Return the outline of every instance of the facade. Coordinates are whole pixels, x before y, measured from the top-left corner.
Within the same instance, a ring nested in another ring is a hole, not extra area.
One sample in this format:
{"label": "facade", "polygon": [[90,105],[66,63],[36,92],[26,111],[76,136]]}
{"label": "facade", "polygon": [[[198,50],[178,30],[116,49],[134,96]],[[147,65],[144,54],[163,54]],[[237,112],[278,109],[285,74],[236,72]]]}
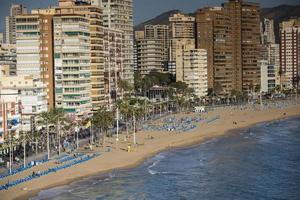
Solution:
{"label": "facade", "polygon": [[134,79],[134,64],[133,35],[134,37],[133,28],[133,0],[117,0],[119,1],[111,0],[101,0],[100,4],[102,5],[103,13],[103,24],[105,27],[119,30],[123,31],[123,41],[124,45],[122,50],[123,58],[123,75],[122,79],[126,80],[133,83]]}
{"label": "facade", "polygon": [[91,112],[91,79],[90,46],[90,24],[89,19],[82,15],[72,14],[66,15],[55,15],[53,19],[54,35],[54,54],[55,60],[54,64],[55,70],[55,99],[56,107],[62,107],[67,113],[74,114],[78,116],[82,116]]}
{"label": "facade", "polygon": [[141,39],[145,39],[145,31],[144,30],[142,31],[135,31],[134,34],[134,39],[137,40]]}
{"label": "facade", "polygon": [[274,20],[270,19],[266,19],[266,17],[261,24],[261,43],[264,44],[275,44],[275,40],[274,25]]}
{"label": "facade", "polygon": [[[18,134],[20,126],[20,117],[18,105],[14,102],[7,102],[1,101],[0,104],[0,144],[4,143],[7,140],[9,140],[10,135],[16,136],[16,134]],[[8,94],[12,95],[14,94],[10,91],[1,91],[0,89],[0,95],[4,95]]]}
{"label": "facade", "polygon": [[[47,107],[47,100],[46,85],[39,79],[32,76],[20,75],[15,76],[9,76],[1,77],[0,84],[0,89],[2,93],[1,99],[5,102],[11,102],[15,104],[21,104],[22,110],[18,111],[22,114],[22,130],[29,131],[31,126],[30,125],[31,121],[30,120],[32,116],[36,116],[41,113],[48,110]],[[9,93],[11,95],[2,95]]]}
{"label": "facade", "polygon": [[166,25],[146,25],[143,31],[136,31],[135,34],[136,56],[137,58],[137,70],[143,75],[149,74],[152,71],[160,72],[164,71],[167,67],[168,60],[169,56],[169,27]]}
{"label": "facade", "polygon": [[0,44],[4,43],[4,35],[1,31],[0,34]]}
{"label": "facade", "polygon": [[162,45],[164,48],[164,54],[163,59],[166,63],[168,61],[169,49],[169,37],[170,33],[169,30],[169,26],[165,25],[146,25],[145,28],[144,32],[145,34],[145,39],[148,39],[157,40],[161,41]]}
{"label": "facade", "polygon": [[194,42],[190,42],[189,44],[190,39],[185,39],[187,40],[183,40],[177,41],[175,48],[175,53],[174,57],[175,61],[176,81],[177,82],[181,81],[182,83],[185,79],[184,78],[184,55],[185,51],[187,51],[195,49],[195,44],[194,40],[190,40]]}
{"label": "facade", "polygon": [[197,48],[202,48],[207,50],[208,62],[208,85],[210,89],[220,88],[220,90],[214,92],[222,94],[230,94],[232,90],[241,91],[248,91],[253,87],[260,86],[260,64],[258,63],[259,59],[260,41],[260,30],[259,5],[254,3],[250,3],[239,0],[229,0],[229,2],[225,3],[221,7],[205,8],[198,10],[196,17],[197,31]]}
{"label": "facade", "polygon": [[137,50],[137,70],[143,75],[149,74],[151,71],[161,72],[164,70],[164,66],[165,60],[164,61],[165,55],[165,47],[163,44],[163,40],[157,39],[139,39],[141,40],[136,40]]}
{"label": "facade", "polygon": [[300,52],[299,54],[300,46],[300,18],[296,19],[291,19],[287,21],[282,22],[280,25],[280,69],[282,76],[282,86],[286,88],[292,89],[293,88],[297,85],[297,78],[299,82],[300,66]]}
{"label": "facade", "polygon": [[206,96],[208,92],[207,77],[207,55],[206,50],[202,49],[195,49],[194,44],[186,45],[188,44],[183,44],[182,49],[178,48],[176,52],[176,81],[179,82],[185,82],[188,86],[188,87],[193,89],[195,94],[198,98]]}
{"label": "facade", "polygon": [[169,18],[170,26],[170,40],[169,57],[169,62],[176,61],[176,48],[181,46],[182,43],[190,43],[194,42],[195,44],[195,18],[183,14],[177,13],[179,14],[175,14]]}
{"label": "facade", "polygon": [[91,2],[87,1],[79,1],[75,2],[71,0],[59,0],[59,6],[55,7],[55,11],[56,15],[61,15],[76,14],[84,16],[89,20],[90,43],[90,47],[91,55],[90,53],[91,76],[91,96],[92,110],[95,111],[107,103],[104,81],[105,77],[104,76],[105,70],[104,61],[104,50],[103,43],[104,33],[103,26],[102,11],[99,5],[99,1],[95,1]]}
{"label": "facade", "polygon": [[109,108],[111,108],[112,104],[116,102],[117,93],[118,89],[118,82],[123,76],[123,58],[122,54],[123,42],[123,32],[119,30],[115,30],[110,28],[104,28],[104,43],[105,73],[105,94],[107,94],[106,98],[109,105]]}
{"label": "facade", "polygon": [[268,64],[272,66],[274,66],[275,75],[276,81],[276,86],[280,86],[281,84],[280,67],[280,51],[279,44],[271,44],[269,45],[268,46]]}
{"label": "facade", "polygon": [[169,18],[171,33],[171,37],[172,39],[181,38],[192,38],[192,40],[195,36],[195,18],[190,16],[179,13],[178,13],[176,14],[175,14]]}
{"label": "facade", "polygon": [[174,76],[174,72],[176,72],[175,77],[176,75],[176,80],[179,81],[183,79],[181,74],[177,74],[182,71],[183,66],[182,68],[183,61],[182,57],[178,58],[177,55],[183,55],[183,52],[185,48],[194,49],[195,47],[195,18],[180,13],[176,13],[178,14],[175,14],[169,18],[170,26],[170,31],[169,50],[169,54],[168,69],[169,73],[173,74]]}
{"label": "facade", "polygon": [[276,81],[277,83],[276,76],[276,70],[274,65],[269,64],[268,60],[260,60],[261,70],[261,92],[272,92],[275,90],[276,86]]}
{"label": "facade", "polygon": [[183,70],[183,80],[188,86],[194,90],[194,93],[198,98],[206,96],[208,93],[207,72],[207,55],[206,50],[202,49],[188,49],[183,51],[183,61],[184,65]]}
{"label": "facade", "polygon": [[5,19],[5,30],[6,28],[5,37],[5,43],[12,44],[16,44],[16,18],[14,18],[18,15],[26,14],[27,12],[27,8],[21,4],[12,4],[11,8],[10,9],[10,16],[7,16]]}
{"label": "facade", "polygon": [[54,77],[53,58],[52,21],[54,10],[52,9],[48,9],[46,10],[36,10],[29,14],[25,14],[16,16],[16,41],[17,63],[17,74],[20,75],[34,76],[34,78],[39,79],[46,85],[45,91],[47,95],[48,108],[50,109],[54,107]]}
{"label": "facade", "polygon": [[16,70],[17,72],[16,65],[16,49],[15,45],[9,44],[0,44],[0,66],[1,70],[5,70],[6,72],[5,74],[1,73],[4,75],[10,75],[12,76],[16,75]]}

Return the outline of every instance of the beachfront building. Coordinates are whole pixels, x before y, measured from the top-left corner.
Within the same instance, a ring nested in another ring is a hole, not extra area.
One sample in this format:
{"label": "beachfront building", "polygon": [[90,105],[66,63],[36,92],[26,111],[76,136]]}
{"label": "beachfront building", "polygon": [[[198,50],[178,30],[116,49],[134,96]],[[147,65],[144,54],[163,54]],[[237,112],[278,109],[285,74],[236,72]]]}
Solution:
{"label": "beachfront building", "polygon": [[[0,72],[0,74],[7,75],[16,75],[17,71],[16,66],[16,49],[15,45],[11,44],[0,44],[0,70],[3,72]],[[6,72],[6,74],[2,74],[5,72]]]}
{"label": "beachfront building", "polygon": [[[103,23],[102,10],[99,5],[99,1],[95,1],[91,2],[82,0],[83,1],[59,0],[59,6],[55,8],[55,13],[60,16],[67,15],[76,14],[84,16],[88,20],[89,26],[89,38],[90,58],[90,85],[91,83],[90,92],[91,102],[93,111],[99,110],[99,108],[107,103],[107,95],[108,95],[105,91],[105,67],[104,48],[103,44],[104,40],[104,32]],[[64,44],[62,42],[62,47]]]}
{"label": "beachfront building", "polygon": [[207,49],[208,65],[208,88],[216,90],[217,86],[222,87],[217,92],[221,94],[230,94],[233,90],[242,92],[243,91],[248,91],[253,87],[258,87],[260,84],[260,66],[258,62],[259,61],[260,43],[260,28],[259,5],[255,3],[251,3],[240,0],[229,0],[229,2],[223,4],[222,7],[209,7],[198,10],[196,15],[197,33],[197,48]]}
{"label": "beachfront building", "polygon": [[91,113],[91,97],[90,92],[91,88],[90,79],[91,75],[90,64],[90,34],[89,19],[84,16],[77,14],[69,14],[67,15],[55,15],[53,19],[54,35],[54,56],[55,60],[54,64],[55,70],[55,99],[56,107],[65,109],[64,110],[68,113],[81,116]]}
{"label": "beachfront building", "polygon": [[280,69],[282,76],[282,86],[285,88],[291,89],[295,87],[297,84],[297,79],[299,79],[300,71],[300,52],[299,54],[300,46],[300,18],[296,18],[298,19],[291,19],[287,21],[282,22],[280,25]]}
{"label": "beachfront building", "polygon": [[104,64],[105,68],[105,75],[104,73],[105,81],[105,94],[107,94],[106,98],[109,106],[107,107],[111,108],[112,104],[115,103],[118,95],[117,90],[118,92],[118,81],[122,79],[123,75],[123,58],[122,54],[123,38],[123,31],[113,29],[109,28],[104,28],[104,44],[103,42],[104,48],[104,56],[105,60]]}
{"label": "beachfront building", "polygon": [[202,49],[195,49],[193,44],[189,46],[187,45],[182,46],[182,50],[177,50],[176,53],[176,81],[179,82],[183,82],[187,84],[189,88],[193,89],[195,94],[198,98],[206,96],[208,94],[207,71],[207,55],[206,50]]}
{"label": "beachfront building", "polygon": [[10,10],[10,15],[5,17],[5,43],[10,44],[16,44],[16,16],[19,15],[26,14],[27,12],[27,8],[21,4],[12,4]]}
{"label": "beachfront building", "polygon": [[99,4],[102,6],[103,12],[103,24],[105,27],[123,31],[123,42],[124,44],[122,49],[123,61],[123,79],[128,81],[132,83],[134,82],[134,72],[133,39],[134,34],[133,31],[133,0],[100,0]]}
{"label": "beachfront building", "polygon": [[20,106],[22,109],[18,111],[21,115],[22,125],[22,130],[26,131],[30,131],[31,125],[31,117],[37,117],[41,113],[48,110],[47,107],[47,99],[46,86],[40,79],[33,76],[21,75],[15,76],[7,76],[1,77],[0,83],[1,101],[8,103],[13,103]]}
{"label": "beachfront building", "polygon": [[17,64],[17,74],[27,76],[34,76],[34,79],[41,80],[46,87],[44,92],[48,93],[47,94],[47,101],[48,109],[54,108],[54,74],[53,61],[52,20],[54,13],[54,9],[48,9],[44,10],[33,10],[31,14],[24,14],[16,16],[16,42]]}

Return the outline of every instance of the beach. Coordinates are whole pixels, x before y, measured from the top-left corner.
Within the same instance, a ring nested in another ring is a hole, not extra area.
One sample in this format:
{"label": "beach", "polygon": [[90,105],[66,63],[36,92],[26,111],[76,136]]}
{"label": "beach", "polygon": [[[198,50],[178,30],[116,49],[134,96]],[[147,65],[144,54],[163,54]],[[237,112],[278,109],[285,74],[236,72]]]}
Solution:
{"label": "beach", "polygon": [[[234,109],[229,107],[216,109],[200,116],[207,119],[218,117],[219,118],[208,123],[199,122],[197,128],[187,132],[178,133],[174,132],[142,131],[137,133],[137,141],[139,145],[133,148],[132,152],[126,152],[128,142],[120,140],[117,145],[113,138],[107,139],[106,148],[93,150],[101,155],[100,156],[78,165],[35,179],[31,181],[20,184],[7,190],[0,191],[0,199],[27,199],[37,194],[40,190],[66,184],[95,174],[106,173],[112,170],[135,167],[146,159],[158,153],[167,149],[191,145],[196,143],[200,143],[211,138],[220,136],[228,133],[232,130],[248,127],[258,123],[300,115],[300,104],[292,105],[282,108],[272,108],[260,110],[249,107],[237,107]],[[31,173],[33,169],[17,174],[16,177]],[[173,117],[193,116],[193,114],[181,114]],[[133,136],[128,140],[132,142]],[[110,151],[106,151],[109,147]]]}

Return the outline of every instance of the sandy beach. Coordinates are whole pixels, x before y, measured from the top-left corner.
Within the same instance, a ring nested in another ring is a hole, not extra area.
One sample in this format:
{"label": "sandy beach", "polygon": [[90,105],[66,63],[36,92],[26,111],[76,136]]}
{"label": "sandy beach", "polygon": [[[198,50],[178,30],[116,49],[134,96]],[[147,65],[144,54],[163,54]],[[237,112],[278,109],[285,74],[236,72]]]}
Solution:
{"label": "sandy beach", "polygon": [[[101,155],[93,159],[78,165],[35,179],[31,181],[20,184],[7,190],[0,191],[0,199],[27,199],[37,194],[40,190],[66,184],[95,174],[104,173],[117,169],[130,168],[136,166],[148,158],[159,152],[172,148],[186,146],[202,142],[211,138],[227,134],[232,130],[247,127],[262,122],[300,115],[300,105],[291,105],[285,108],[274,108],[259,110],[248,107],[243,109],[237,108],[234,109],[229,107],[216,109],[200,116],[204,118],[211,118],[218,115],[219,119],[209,123],[199,122],[196,129],[188,132],[177,133],[173,132],[137,132],[137,138],[138,146],[133,148],[133,152],[126,152],[128,142],[132,142],[133,136],[127,141],[123,141],[124,135],[119,136],[121,138],[117,146],[114,138],[108,138],[104,149],[94,149],[94,152],[99,152]],[[31,174],[33,170],[41,170],[45,167],[50,166],[38,166],[13,176],[9,179],[15,180],[26,175]],[[6,183],[7,179],[1,179],[0,186]],[[188,116],[187,114],[176,115],[176,117]],[[55,162],[50,162],[46,165],[55,165]],[[105,152],[110,146],[111,152]],[[192,116],[193,114],[188,115]]]}

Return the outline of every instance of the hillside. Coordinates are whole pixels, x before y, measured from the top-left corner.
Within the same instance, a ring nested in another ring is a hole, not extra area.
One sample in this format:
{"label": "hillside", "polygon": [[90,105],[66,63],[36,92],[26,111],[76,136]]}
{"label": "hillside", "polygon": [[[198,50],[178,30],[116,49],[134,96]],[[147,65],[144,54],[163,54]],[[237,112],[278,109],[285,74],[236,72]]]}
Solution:
{"label": "hillside", "polygon": [[[260,14],[261,19],[266,18],[274,19],[275,31],[276,39],[278,42],[279,34],[279,23],[292,17],[300,17],[300,5],[290,6],[292,5],[281,5],[276,7],[270,8],[262,8],[261,11],[261,16]],[[168,24],[168,19],[172,14],[180,12],[182,12],[178,10],[170,10],[170,11],[163,13],[160,15],[140,24],[134,27],[135,30],[143,30],[144,25],[153,24]],[[192,16],[196,13],[191,13]]]}
{"label": "hillside", "polygon": [[147,21],[142,23],[135,26],[134,29],[135,31],[142,30],[143,30],[145,25],[149,25],[158,24],[166,25],[170,23],[169,22],[168,20],[170,16],[176,13],[180,12],[182,11],[176,10],[171,10],[166,12],[165,12]]}

